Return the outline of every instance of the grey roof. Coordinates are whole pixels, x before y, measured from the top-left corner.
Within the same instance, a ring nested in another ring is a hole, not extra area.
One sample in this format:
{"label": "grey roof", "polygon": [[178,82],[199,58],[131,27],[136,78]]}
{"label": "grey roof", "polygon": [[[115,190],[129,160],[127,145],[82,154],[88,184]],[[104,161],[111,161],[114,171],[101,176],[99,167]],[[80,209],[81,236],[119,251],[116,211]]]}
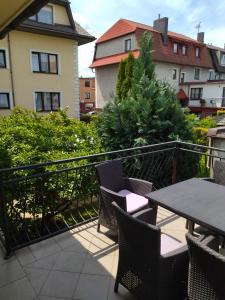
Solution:
{"label": "grey roof", "polygon": [[93,39],[93,36],[86,31],[81,25],[74,20],[76,30],[78,34],[83,36],[92,37]]}

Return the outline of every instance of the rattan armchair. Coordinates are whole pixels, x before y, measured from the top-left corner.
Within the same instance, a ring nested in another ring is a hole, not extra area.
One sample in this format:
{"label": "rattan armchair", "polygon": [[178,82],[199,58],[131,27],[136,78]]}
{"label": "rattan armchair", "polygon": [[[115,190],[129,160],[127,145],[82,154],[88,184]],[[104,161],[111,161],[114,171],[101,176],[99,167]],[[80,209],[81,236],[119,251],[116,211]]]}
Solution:
{"label": "rattan armchair", "polygon": [[179,241],[165,234],[161,234],[161,231],[159,227],[146,223],[148,211],[151,217],[151,209],[144,211],[132,216],[128,214],[115,203],[113,203],[117,219],[119,231],[119,256],[118,267],[115,284],[114,291],[118,292],[119,283],[130,291],[137,299],[146,300],[180,300],[186,298],[186,292],[188,269],[188,252],[187,247],[182,245]]}
{"label": "rattan armchair", "polygon": [[[98,180],[100,185],[100,207],[98,223],[98,232],[101,224],[109,229],[112,236],[117,237],[118,231],[117,227],[117,223],[114,211],[112,207],[112,202],[116,202],[120,207],[129,213],[133,214],[142,209],[144,209],[152,205],[147,198],[143,197],[148,193],[152,191],[152,183],[139,179],[133,178],[129,178],[124,174],[122,164],[120,160],[116,159],[117,160],[108,161],[103,163],[96,166]],[[152,212],[152,217],[151,221],[154,225],[156,223],[157,207]]]}
{"label": "rattan armchair", "polygon": [[219,243],[218,238],[211,236],[207,238],[201,242],[197,240],[191,235],[187,234],[186,236],[189,249],[190,263],[189,269],[188,288],[188,300],[225,300],[225,256],[218,253],[219,249]]}

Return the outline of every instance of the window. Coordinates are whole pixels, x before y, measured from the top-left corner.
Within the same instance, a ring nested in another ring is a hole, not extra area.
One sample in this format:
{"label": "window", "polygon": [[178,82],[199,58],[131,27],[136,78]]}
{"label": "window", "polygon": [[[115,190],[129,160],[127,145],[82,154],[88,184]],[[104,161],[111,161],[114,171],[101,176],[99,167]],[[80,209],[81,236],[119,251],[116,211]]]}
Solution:
{"label": "window", "polygon": [[56,54],[52,54],[37,52],[32,52],[32,68],[33,72],[43,73],[58,74],[58,58]]}
{"label": "window", "polygon": [[39,13],[35,15],[30,17],[29,19],[33,21],[40,22],[48,24],[53,24],[53,7],[49,5],[44,7],[38,12]]}
{"label": "window", "polygon": [[89,81],[85,81],[85,87],[90,87],[90,81],[88,80]]}
{"label": "window", "polygon": [[221,54],[221,65],[225,65],[225,54]]}
{"label": "window", "polygon": [[209,80],[214,80],[215,77],[214,70],[209,70]]}
{"label": "window", "polygon": [[130,51],[131,49],[131,39],[127,39],[126,41],[125,39],[125,51]]}
{"label": "window", "polygon": [[0,91],[0,109],[10,109],[10,104],[9,93],[1,93]]}
{"label": "window", "polygon": [[193,100],[198,100],[202,99],[203,88],[191,88],[190,99]]}
{"label": "window", "polygon": [[198,47],[196,47],[195,51],[196,57],[200,57],[200,48]]}
{"label": "window", "polygon": [[178,53],[178,45],[179,44],[175,43],[173,45],[173,53]]}
{"label": "window", "polygon": [[5,50],[0,50],[0,68],[6,68],[6,57]]}
{"label": "window", "polygon": [[194,80],[199,80],[200,78],[200,69],[199,68],[195,68],[194,71]]}
{"label": "window", "polygon": [[92,103],[86,103],[85,105],[85,109],[92,109],[94,106],[94,104]]}
{"label": "window", "polygon": [[181,72],[180,79],[180,83],[184,83],[185,81],[185,73],[183,72]]}
{"label": "window", "polygon": [[177,79],[177,69],[173,69],[172,77],[174,81],[175,80]]}
{"label": "window", "polygon": [[60,109],[60,93],[50,92],[35,92],[35,100],[36,110],[37,112],[46,111],[56,111]]}
{"label": "window", "polygon": [[90,99],[91,97],[90,98],[90,93],[89,92],[85,92],[85,99]]}
{"label": "window", "polygon": [[187,55],[187,46],[186,45],[182,45],[182,53],[183,55]]}

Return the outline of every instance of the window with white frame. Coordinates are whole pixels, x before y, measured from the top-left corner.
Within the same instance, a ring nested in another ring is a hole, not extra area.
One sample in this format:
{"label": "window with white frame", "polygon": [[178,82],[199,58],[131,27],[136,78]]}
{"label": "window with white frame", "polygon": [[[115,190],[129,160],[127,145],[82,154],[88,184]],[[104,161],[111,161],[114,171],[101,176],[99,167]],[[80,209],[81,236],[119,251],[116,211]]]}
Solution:
{"label": "window with white frame", "polygon": [[10,109],[10,98],[9,93],[4,92],[0,92],[0,109]]}
{"label": "window with white frame", "polygon": [[195,48],[195,53],[196,57],[200,57],[200,48],[198,47]]}
{"label": "window with white frame", "polygon": [[56,92],[35,92],[35,102],[36,110],[37,112],[52,111],[56,111],[60,109],[60,93]]}
{"label": "window with white frame", "polygon": [[90,93],[91,92],[85,92],[85,99],[90,99],[91,98]]}
{"label": "window with white frame", "polygon": [[131,50],[131,39],[126,39],[125,42],[125,50],[126,52]]}
{"label": "window with white frame", "polygon": [[200,100],[202,99],[203,89],[204,88],[191,88],[190,97],[191,100]]}
{"label": "window with white frame", "polygon": [[194,71],[194,80],[200,80],[200,68],[195,68]]}
{"label": "window with white frame", "polygon": [[32,68],[33,72],[41,73],[58,74],[58,55],[54,54],[45,53],[39,52],[32,52]]}
{"label": "window with white frame", "polygon": [[180,83],[184,83],[185,81],[185,72],[181,72],[180,79]]}
{"label": "window with white frame", "polygon": [[175,80],[177,79],[177,69],[174,68],[172,74],[172,79]]}
{"label": "window with white frame", "polygon": [[182,49],[181,47],[182,53],[183,55],[187,55],[187,46],[186,45],[182,45]]}
{"label": "window with white frame", "polygon": [[177,43],[173,43],[173,53],[178,53],[178,44]]}
{"label": "window with white frame", "polygon": [[225,65],[225,54],[221,54],[221,65]]}
{"label": "window with white frame", "polygon": [[45,6],[38,12],[38,14],[31,16],[29,19],[33,21],[49,24],[53,24],[53,7],[49,5]]}
{"label": "window with white frame", "polygon": [[0,68],[6,68],[6,54],[5,50],[1,49],[0,50]]}
{"label": "window with white frame", "polygon": [[214,80],[215,78],[215,74],[214,70],[209,70],[209,80]]}

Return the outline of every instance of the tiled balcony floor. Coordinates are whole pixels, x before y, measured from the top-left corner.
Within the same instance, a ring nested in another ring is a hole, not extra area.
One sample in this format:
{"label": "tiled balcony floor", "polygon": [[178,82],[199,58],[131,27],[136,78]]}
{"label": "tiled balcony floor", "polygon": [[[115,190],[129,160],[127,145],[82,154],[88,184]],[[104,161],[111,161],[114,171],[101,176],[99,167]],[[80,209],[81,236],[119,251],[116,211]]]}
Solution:
{"label": "tiled balcony floor", "polygon": [[[97,222],[93,222],[52,238],[19,250],[13,257],[8,260],[4,260],[2,252],[0,252],[0,300],[61,300],[65,299],[94,300],[130,300],[134,299],[126,290],[119,286],[119,293],[115,294],[113,290],[118,258],[118,249],[117,245],[102,233],[97,233],[96,228]],[[184,242],[185,242],[185,220],[181,218],[173,217],[171,213],[163,209],[159,209],[158,220],[162,221],[172,217],[162,228],[162,231],[170,234]],[[100,231],[105,232],[102,226]]]}

